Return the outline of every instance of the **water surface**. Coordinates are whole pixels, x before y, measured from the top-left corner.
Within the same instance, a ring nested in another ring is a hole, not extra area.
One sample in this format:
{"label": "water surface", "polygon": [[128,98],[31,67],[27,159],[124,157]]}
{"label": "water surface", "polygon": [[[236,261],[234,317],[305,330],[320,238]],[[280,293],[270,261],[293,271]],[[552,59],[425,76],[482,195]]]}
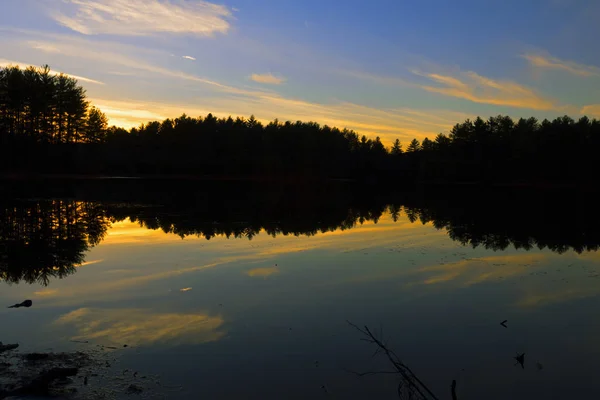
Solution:
{"label": "water surface", "polygon": [[[10,305],[28,298],[34,301],[32,309],[0,309],[3,342],[21,342],[26,350],[62,350],[98,345],[117,347],[119,369],[159,375],[163,385],[180,388],[169,397],[214,399],[397,398],[398,377],[390,374],[359,378],[350,372],[389,371],[391,367],[384,357],[372,357],[374,349],[347,321],[382,332],[388,344],[440,398],[450,398],[450,382],[457,379],[459,399],[598,398],[600,387],[595,375],[600,363],[598,342],[600,294],[595,215],[566,203],[552,215],[538,200],[502,205],[480,202],[481,207],[408,199],[375,201],[343,196],[336,202],[321,195],[290,198],[270,193],[259,199],[238,195],[237,202],[214,193],[207,197],[170,193],[177,198],[194,198],[192,202],[165,201],[91,199],[79,194],[68,197],[15,197],[4,200],[1,208],[0,247],[2,251],[0,304]],[[525,369],[512,357],[525,352]],[[508,320],[506,329],[499,323]]]}

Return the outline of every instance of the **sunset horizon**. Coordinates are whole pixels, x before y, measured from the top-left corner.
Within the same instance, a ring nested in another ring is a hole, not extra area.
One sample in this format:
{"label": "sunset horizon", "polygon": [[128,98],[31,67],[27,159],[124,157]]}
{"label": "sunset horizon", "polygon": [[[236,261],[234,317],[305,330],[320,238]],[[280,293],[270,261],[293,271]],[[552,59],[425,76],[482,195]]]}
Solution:
{"label": "sunset horizon", "polygon": [[464,2],[450,7],[440,0],[423,4],[377,1],[366,7],[339,7],[311,1],[296,5],[239,0],[214,3],[206,1],[118,0],[26,0],[3,3],[0,21],[2,36],[0,65],[40,66],[48,64],[54,71],[75,77],[86,89],[89,100],[106,114],[111,125],[129,128],[151,121],[187,115],[200,116],[210,113],[218,117],[254,115],[259,121],[313,121],[326,125],[352,129],[371,138],[380,137],[388,145],[396,138],[406,141],[446,133],[457,123],[468,118],[502,115],[553,119],[560,115],[600,117],[600,104],[594,96],[600,84],[600,56],[581,49],[590,48],[598,28],[591,16],[599,14],[600,6],[591,1],[537,1],[520,7],[516,1],[505,2],[502,7]]}

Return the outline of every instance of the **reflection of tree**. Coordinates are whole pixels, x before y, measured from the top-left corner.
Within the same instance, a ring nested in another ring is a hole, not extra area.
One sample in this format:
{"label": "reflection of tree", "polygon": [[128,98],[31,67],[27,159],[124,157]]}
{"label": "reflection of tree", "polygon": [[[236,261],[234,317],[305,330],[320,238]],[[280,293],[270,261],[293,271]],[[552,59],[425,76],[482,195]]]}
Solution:
{"label": "reflection of tree", "polygon": [[99,243],[106,233],[108,224],[100,208],[92,203],[71,201],[44,200],[6,203],[0,206],[0,279],[10,283],[17,283],[23,281],[30,283],[38,282],[47,286],[51,278],[63,278],[75,272],[76,267],[84,262],[85,253],[90,247]]}
{"label": "reflection of tree", "polygon": [[368,221],[378,221],[385,212],[386,204],[383,200],[362,201],[345,193],[330,192],[326,195],[317,193],[285,193],[261,190],[234,194],[222,192],[217,195],[206,196],[201,198],[191,195],[187,198],[180,198],[176,201],[164,202],[159,206],[152,207],[132,205],[128,206],[108,207],[107,215],[114,221],[120,221],[127,218],[149,229],[158,230],[183,237],[190,236],[202,237],[209,240],[217,236],[251,239],[262,231],[273,237],[280,235],[311,236],[321,233],[349,229]]}
{"label": "reflection of tree", "polygon": [[105,186],[95,183],[70,193],[52,193],[51,196],[86,199],[85,201],[59,200],[16,201],[0,204],[0,279],[13,283],[22,281],[47,285],[52,278],[62,278],[74,273],[76,266],[84,261],[85,252],[102,241],[110,223],[129,219],[147,228],[183,237],[194,236],[210,239],[218,236],[253,239],[261,230],[274,237],[279,235],[310,236],[326,232],[351,229],[367,221],[376,222],[388,211],[395,222],[403,212],[412,223],[432,223],[435,228],[446,230],[451,239],[466,245],[494,250],[547,248],[559,254],[571,249],[578,252],[599,250],[600,244],[600,230],[595,222],[600,220],[600,212],[595,197],[588,196],[584,198],[539,194],[535,195],[494,193],[488,196],[482,192],[461,195],[444,193],[394,194],[375,192],[354,187],[296,188],[241,188],[237,185],[222,187],[203,186],[198,188],[171,186],[163,182],[141,181],[137,183],[126,181]]}
{"label": "reflection of tree", "polygon": [[600,220],[600,210],[597,206],[597,196],[546,192],[493,193],[465,193],[459,197],[436,193],[417,199],[406,200],[405,211],[411,222],[431,223],[438,229],[445,229],[451,239],[474,248],[481,247],[496,251],[512,247],[528,251],[535,249],[547,249],[560,254],[570,250],[580,253],[584,251],[597,251],[600,247],[600,230],[595,221]]}

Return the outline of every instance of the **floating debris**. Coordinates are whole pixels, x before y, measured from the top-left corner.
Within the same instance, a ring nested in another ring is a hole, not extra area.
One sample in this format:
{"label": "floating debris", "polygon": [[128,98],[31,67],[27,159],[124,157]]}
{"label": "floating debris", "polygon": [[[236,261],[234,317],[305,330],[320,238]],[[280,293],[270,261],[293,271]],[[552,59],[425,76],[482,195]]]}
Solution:
{"label": "floating debris", "polygon": [[32,306],[32,300],[26,300],[21,303],[10,306],[7,308],[17,308],[24,307],[28,308]]}
{"label": "floating debris", "polygon": [[521,365],[522,369],[524,369],[524,361],[525,353],[519,354],[517,352],[517,356],[513,358],[518,362],[514,364],[517,365]]}

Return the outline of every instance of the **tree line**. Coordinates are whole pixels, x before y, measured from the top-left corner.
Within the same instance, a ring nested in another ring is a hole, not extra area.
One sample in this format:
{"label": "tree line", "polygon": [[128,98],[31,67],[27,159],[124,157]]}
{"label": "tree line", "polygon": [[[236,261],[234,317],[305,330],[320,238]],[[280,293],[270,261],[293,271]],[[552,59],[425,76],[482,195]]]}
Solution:
{"label": "tree line", "polygon": [[54,74],[47,65],[39,68],[31,66],[25,69],[15,66],[10,66],[0,69],[0,131],[3,135],[3,139],[23,139],[35,143],[95,143],[103,140],[108,126],[107,117],[98,109],[90,105],[86,98],[86,91],[78,84],[76,79],[63,74]]}
{"label": "tree line", "polygon": [[203,117],[181,116],[177,118],[150,122],[128,130],[108,125],[106,116],[87,101],[85,90],[70,76],[53,74],[48,66],[22,68],[10,66],[0,70],[0,171],[6,173],[50,173],[114,175],[188,175],[220,178],[351,179],[384,182],[397,178],[410,182],[454,183],[461,182],[525,182],[567,182],[595,180],[600,163],[595,153],[600,147],[600,121],[583,117],[576,121],[567,116],[541,122],[534,118],[514,120],[506,116],[469,120],[455,125],[448,134],[403,143],[397,138],[389,148],[377,137],[372,139],[348,129],[340,129],[312,122],[282,122],[275,120],[265,125],[254,117],[218,118],[210,114]]}

